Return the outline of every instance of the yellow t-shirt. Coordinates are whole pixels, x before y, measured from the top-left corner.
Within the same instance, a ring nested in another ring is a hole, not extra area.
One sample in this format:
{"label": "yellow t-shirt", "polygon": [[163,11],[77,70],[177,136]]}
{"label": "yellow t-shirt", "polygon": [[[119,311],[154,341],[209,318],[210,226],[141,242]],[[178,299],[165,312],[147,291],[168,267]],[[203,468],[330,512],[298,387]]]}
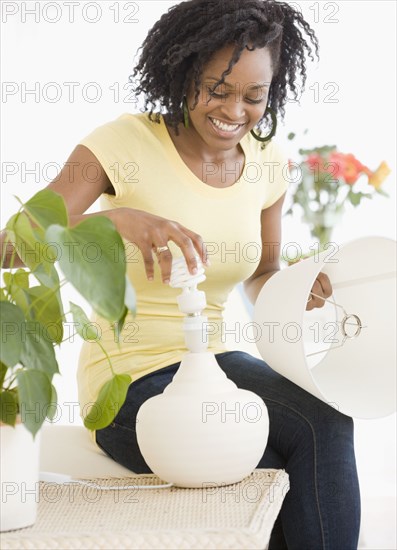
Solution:
{"label": "yellow t-shirt", "polygon": [[[287,169],[286,159],[273,140],[262,151],[259,143],[248,133],[240,142],[245,155],[245,163],[242,175],[234,185],[224,188],[215,188],[203,182],[187,167],[174,146],[162,116],[160,124],[150,121],[147,113],[122,114],[116,119],[97,128],[80,142],[92,151],[105,170],[115,190],[116,195],[102,194],[101,209],[128,207],[149,212],[178,222],[202,236],[207,248],[211,266],[206,269],[206,280],[197,287],[206,293],[207,307],[203,313],[211,324],[208,333],[208,350],[217,353],[226,351],[222,338],[222,312],[229,293],[237,283],[248,278],[256,270],[261,254],[261,210],[270,206],[285,192],[288,184],[285,176]],[[129,373],[134,381],[146,374],[181,360],[186,350],[182,325],[183,314],[179,311],[176,299],[181,290],[172,288],[161,281],[160,270],[155,259],[155,278],[151,283],[147,279],[141,253],[134,244],[126,242],[127,272],[137,296],[137,313],[135,318],[128,316],[120,338],[120,349],[108,323],[94,314],[91,318],[99,327],[103,345],[111,358],[115,373]],[[102,385],[111,378],[111,372],[106,358],[97,344],[84,342],[80,355],[77,375],[80,406],[83,412],[95,401]],[[178,247],[171,240],[168,245],[175,256],[183,255]]]}

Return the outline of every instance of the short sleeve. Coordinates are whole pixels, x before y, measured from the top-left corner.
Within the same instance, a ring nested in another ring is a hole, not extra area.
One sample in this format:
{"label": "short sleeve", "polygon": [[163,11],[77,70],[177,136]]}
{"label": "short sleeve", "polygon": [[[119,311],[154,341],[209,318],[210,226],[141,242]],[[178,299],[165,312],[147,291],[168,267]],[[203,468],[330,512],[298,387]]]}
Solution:
{"label": "short sleeve", "polygon": [[263,180],[265,191],[265,199],[262,205],[262,210],[271,206],[287,191],[289,183],[289,172],[288,159],[279,144],[273,140],[272,140],[262,152],[261,164],[263,167]]}
{"label": "short sleeve", "polygon": [[108,200],[115,204],[121,203],[134,192],[135,187],[138,182],[137,175],[139,168],[139,156],[141,147],[140,140],[140,132],[139,125],[134,124],[133,117],[126,118],[122,116],[115,120],[104,124],[98,127],[85,137],[78,142],[86,147],[94,154],[106,173],[115,191],[115,195],[104,194]]}

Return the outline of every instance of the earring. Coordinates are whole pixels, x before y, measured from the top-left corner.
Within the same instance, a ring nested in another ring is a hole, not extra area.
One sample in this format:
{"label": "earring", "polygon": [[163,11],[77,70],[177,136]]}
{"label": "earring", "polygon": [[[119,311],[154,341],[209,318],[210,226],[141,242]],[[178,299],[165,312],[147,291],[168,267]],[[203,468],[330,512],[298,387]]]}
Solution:
{"label": "earring", "polygon": [[183,96],[183,123],[185,128],[188,128],[189,126],[189,114],[188,109],[187,100],[186,96]]}
{"label": "earring", "polygon": [[264,117],[266,117],[267,113],[270,113],[272,121],[272,127],[271,131],[267,136],[263,137],[262,137],[258,135],[252,130],[250,132],[254,138],[258,141],[263,142],[269,141],[275,135],[277,126],[277,120],[275,112],[269,107],[267,107],[264,114]]}

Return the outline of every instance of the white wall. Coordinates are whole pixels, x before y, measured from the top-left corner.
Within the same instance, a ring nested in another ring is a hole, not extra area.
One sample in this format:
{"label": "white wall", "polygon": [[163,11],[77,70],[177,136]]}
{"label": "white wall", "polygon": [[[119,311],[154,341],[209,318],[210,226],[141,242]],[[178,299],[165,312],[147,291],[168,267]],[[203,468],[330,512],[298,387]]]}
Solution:
{"label": "white wall", "polygon": [[[66,2],[2,2],[2,148],[1,227],[18,207],[13,195],[25,200],[53,179],[58,171],[50,163],[61,166],[80,139],[97,126],[135,108],[128,100],[128,90],[123,89],[133,68],[135,55],[147,32],[161,14],[176,2],[147,0],[143,2],[79,2],[73,17]],[[395,237],[395,177],[396,173],[395,106],[395,3],[390,1],[347,1],[339,2],[290,2],[300,7],[320,39],[320,63],[310,64],[308,80],[300,105],[288,102],[285,124],[279,124],[278,137],[292,159],[298,146],[337,144],[341,151],[353,153],[365,164],[374,169],[384,158],[393,170],[384,187],[391,198],[376,197],[373,201],[365,201],[356,209],[350,208],[334,234],[334,239],[341,243],[356,237],[373,234]],[[395,495],[396,416],[374,421],[356,421],[356,450],[363,490],[367,493]],[[80,341],[76,338],[74,342],[64,343],[60,355],[63,377],[58,377],[57,386],[62,410],[59,421],[80,423],[76,408],[66,403],[77,403],[75,373]],[[299,241],[303,249],[310,244],[308,231],[297,217],[284,219],[283,241]],[[227,319],[243,318],[246,313],[238,292],[234,292],[228,306]],[[286,136],[291,130],[300,133],[307,127],[310,132],[302,139],[288,142]],[[257,353],[252,344],[243,343],[236,346]],[[72,289],[65,292],[65,299],[77,300]],[[317,102],[311,86],[318,86],[319,97]],[[23,92],[36,86],[37,96]],[[71,82],[75,83],[75,98],[70,96]],[[38,162],[37,175],[25,172],[34,168]],[[331,99],[326,96],[333,90],[338,90]],[[93,100],[98,90],[101,96],[97,102]],[[388,473],[379,479],[378,472]],[[57,90],[62,96],[54,100]],[[136,21],[123,22],[126,17]],[[119,22],[115,8],[118,4]]]}

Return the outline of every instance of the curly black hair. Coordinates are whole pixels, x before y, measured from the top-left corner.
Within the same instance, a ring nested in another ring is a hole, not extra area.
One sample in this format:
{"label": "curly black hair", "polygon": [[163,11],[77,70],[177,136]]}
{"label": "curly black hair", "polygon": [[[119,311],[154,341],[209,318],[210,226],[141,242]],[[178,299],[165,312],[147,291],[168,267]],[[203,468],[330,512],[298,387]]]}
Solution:
{"label": "curly black hair", "polygon": [[[301,75],[303,91],[306,80],[306,51],[313,62],[312,49],[302,36],[299,25],[310,38],[318,58],[319,45],[315,34],[300,12],[286,3],[273,0],[188,0],[173,6],[155,23],[141,46],[142,54],[130,80],[138,74],[140,83],[136,90],[137,95],[145,93],[145,113],[150,105],[149,120],[155,113],[155,121],[160,122],[161,108],[165,108],[167,121],[178,136],[178,125],[183,119],[182,99],[193,81],[195,86],[195,101],[193,108],[197,105],[203,69],[215,52],[230,44],[235,46],[228,66],[212,89],[223,83],[225,79],[239,59],[245,47],[250,50],[267,46],[270,51],[273,70],[273,76],[268,97],[268,106],[284,120],[288,88],[292,91],[294,101],[298,98],[297,71]],[[264,114],[258,124],[259,129],[266,122]],[[153,112],[158,105],[160,112]]]}

